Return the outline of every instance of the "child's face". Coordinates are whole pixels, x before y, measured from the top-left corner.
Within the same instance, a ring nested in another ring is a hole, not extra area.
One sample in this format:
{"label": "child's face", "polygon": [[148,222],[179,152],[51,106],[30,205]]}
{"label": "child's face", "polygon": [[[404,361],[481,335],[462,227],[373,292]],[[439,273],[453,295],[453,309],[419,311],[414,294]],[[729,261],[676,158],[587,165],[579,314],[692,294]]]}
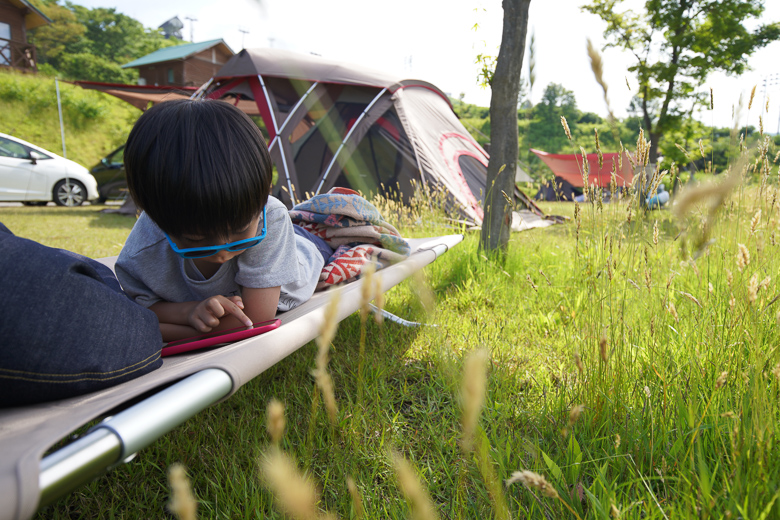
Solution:
{"label": "child's face", "polygon": [[[259,213],[245,228],[231,233],[226,237],[195,235],[197,234],[185,234],[178,236],[171,236],[171,238],[180,249],[196,248],[221,245],[242,240],[251,238],[256,236],[260,219]],[[204,262],[217,264],[221,264],[243,253],[245,250],[234,251],[222,250],[212,255],[200,258],[196,258],[198,262]]]}

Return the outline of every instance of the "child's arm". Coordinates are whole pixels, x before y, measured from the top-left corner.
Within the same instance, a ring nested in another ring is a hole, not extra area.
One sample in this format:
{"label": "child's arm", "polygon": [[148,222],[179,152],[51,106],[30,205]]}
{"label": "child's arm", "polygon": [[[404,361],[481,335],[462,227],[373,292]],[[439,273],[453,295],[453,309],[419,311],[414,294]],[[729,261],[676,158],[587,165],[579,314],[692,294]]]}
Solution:
{"label": "child's arm", "polygon": [[157,316],[160,323],[160,328],[164,341],[171,341],[210,332],[245,326],[250,326],[254,323],[271,320],[275,316],[280,293],[280,287],[258,289],[243,288],[243,297],[233,296],[233,297],[215,296],[199,301],[177,303],[160,301],[149,307]]}

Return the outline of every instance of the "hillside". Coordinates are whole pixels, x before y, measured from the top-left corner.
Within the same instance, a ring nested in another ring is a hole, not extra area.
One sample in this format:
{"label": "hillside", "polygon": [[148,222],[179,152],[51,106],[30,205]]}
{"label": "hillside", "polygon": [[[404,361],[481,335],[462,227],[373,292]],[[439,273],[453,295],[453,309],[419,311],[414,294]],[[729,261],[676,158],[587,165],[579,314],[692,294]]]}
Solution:
{"label": "hillside", "polygon": [[[106,94],[88,90],[60,81],[60,85],[67,157],[87,167],[91,167],[109,152],[124,142],[133,124],[142,113],[125,102]],[[54,78],[37,75],[0,71],[0,132],[15,136],[58,154],[63,155]]]}

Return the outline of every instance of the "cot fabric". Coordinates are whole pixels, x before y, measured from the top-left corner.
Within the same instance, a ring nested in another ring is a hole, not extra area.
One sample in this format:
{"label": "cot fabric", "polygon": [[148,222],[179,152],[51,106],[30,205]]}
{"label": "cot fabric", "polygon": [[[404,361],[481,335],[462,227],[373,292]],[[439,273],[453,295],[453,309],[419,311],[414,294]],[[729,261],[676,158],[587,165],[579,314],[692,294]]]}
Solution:
{"label": "cot fabric", "polygon": [[131,380],[161,366],[160,351],[162,343],[156,317],[152,312],[132,303],[121,290],[111,270],[96,261],[67,251],[51,248],[14,235],[0,223],[0,292],[3,301],[0,321],[0,407],[25,405],[80,395]]}
{"label": "cot fabric", "polygon": [[[361,301],[361,281],[315,294],[309,301],[299,307],[281,315],[282,326],[265,334],[217,349],[164,358],[162,367],[137,379],[87,395],[28,407],[0,410],[0,463],[0,520],[19,520],[33,517],[39,501],[40,462],[44,454],[53,444],[80,426],[103,415],[117,412],[142,395],[155,392],[172,383],[209,368],[218,368],[228,373],[233,382],[232,394],[244,384],[315,338],[324,320],[324,308],[331,300],[330,291],[335,290],[341,294],[336,320],[342,320],[358,309]],[[383,273],[381,290],[386,291],[436,259],[438,255],[462,241],[460,234],[445,237],[409,240],[414,253],[404,261],[389,267]],[[103,264],[112,265],[116,259],[103,259]]]}
{"label": "cot fabric", "polygon": [[[315,290],[324,261],[316,246],[309,240],[295,234],[285,206],[277,198],[269,197],[266,210],[267,226],[266,238],[258,245],[248,249],[224,264],[211,278],[205,279],[190,259],[183,259],[173,252],[162,231],[145,213],[141,215],[130,234],[116,264],[116,273],[125,291],[139,304],[148,307],[159,301],[180,302],[201,300],[219,294],[226,296],[240,295],[241,287],[255,288],[282,287],[278,310],[287,311],[307,301]],[[261,216],[257,233],[261,233],[263,224]]]}

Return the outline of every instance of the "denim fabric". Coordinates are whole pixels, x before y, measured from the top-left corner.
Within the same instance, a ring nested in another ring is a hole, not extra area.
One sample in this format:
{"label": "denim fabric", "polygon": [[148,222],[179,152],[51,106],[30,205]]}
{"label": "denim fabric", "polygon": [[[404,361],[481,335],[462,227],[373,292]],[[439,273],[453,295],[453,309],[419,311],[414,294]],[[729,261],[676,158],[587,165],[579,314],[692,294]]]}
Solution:
{"label": "denim fabric", "polygon": [[160,352],[162,345],[158,322],[154,313],[134,303],[124,294],[110,269],[88,258],[66,251],[47,247],[32,241],[15,236],[0,222],[0,407],[23,405],[65,398],[112,386],[137,377],[161,366]]}
{"label": "denim fabric", "polygon": [[295,234],[305,238],[314,244],[323,257],[325,264],[327,264],[330,257],[334,251],[327,243],[325,240],[311,233],[302,227],[294,224],[293,227]]}

